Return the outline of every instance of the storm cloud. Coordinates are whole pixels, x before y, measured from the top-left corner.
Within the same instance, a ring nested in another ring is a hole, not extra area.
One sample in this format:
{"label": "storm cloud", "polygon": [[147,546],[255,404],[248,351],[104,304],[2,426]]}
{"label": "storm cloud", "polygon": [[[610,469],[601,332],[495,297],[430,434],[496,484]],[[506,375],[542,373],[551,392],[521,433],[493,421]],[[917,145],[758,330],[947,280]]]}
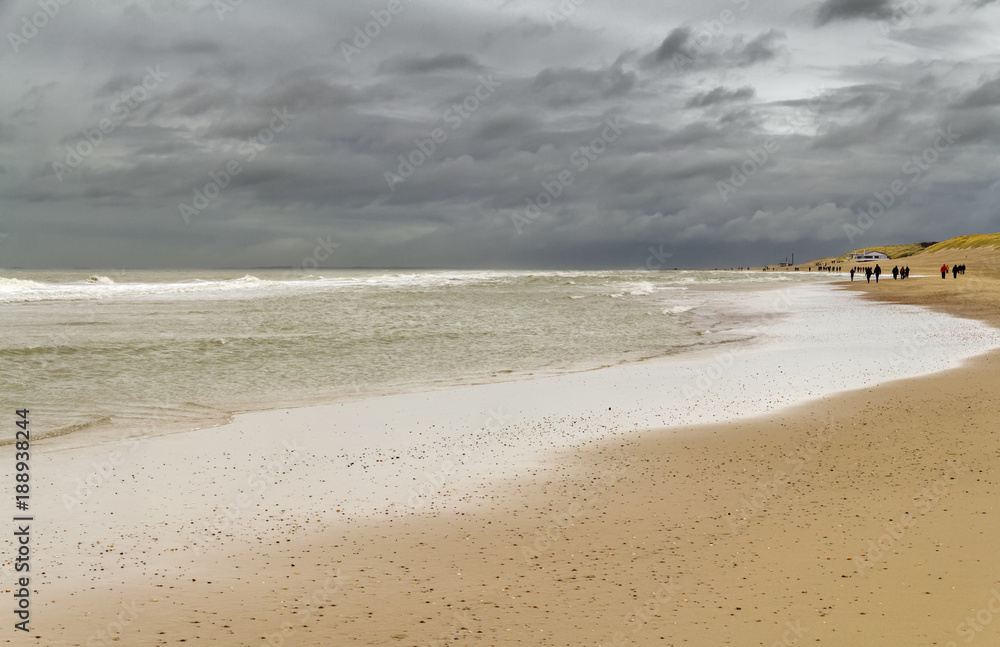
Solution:
{"label": "storm cloud", "polygon": [[[820,257],[868,245],[911,242],[1000,229],[994,167],[1000,141],[1000,82],[994,50],[1000,3],[833,0],[812,4],[736,0],[713,3],[508,1],[487,5],[450,0],[280,3],[195,0],[118,0],[97,5],[68,3],[40,18],[35,0],[0,2],[0,83],[0,267],[298,267],[320,239],[338,243],[328,267],[641,267],[649,246],[669,252],[677,266],[700,267],[763,264],[791,255]],[[907,187],[877,218],[869,218],[872,201],[897,179]]]}
{"label": "storm cloud", "polygon": [[818,7],[816,22],[821,26],[834,21],[843,20],[865,19],[870,20],[888,19],[893,16],[894,10],[891,0],[826,0]]}

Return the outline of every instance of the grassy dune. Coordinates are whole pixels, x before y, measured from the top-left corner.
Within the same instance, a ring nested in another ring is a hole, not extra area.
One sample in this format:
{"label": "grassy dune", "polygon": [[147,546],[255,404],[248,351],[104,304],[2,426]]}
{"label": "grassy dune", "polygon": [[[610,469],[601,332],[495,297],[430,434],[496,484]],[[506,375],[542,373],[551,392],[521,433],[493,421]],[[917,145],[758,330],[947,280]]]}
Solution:
{"label": "grassy dune", "polygon": [[926,253],[932,253],[937,251],[953,249],[964,249],[987,248],[1000,249],[1000,233],[984,234],[960,236],[938,243],[926,249]]}
{"label": "grassy dune", "polygon": [[864,251],[878,251],[886,254],[893,260],[917,256],[911,262],[927,258],[932,255],[936,258],[941,255],[937,252],[971,250],[1000,250],[1000,232],[991,234],[980,234],[960,236],[936,243],[916,243],[901,245],[868,246],[864,248],[854,250],[835,258],[831,257],[816,260],[803,265],[816,264],[843,264],[847,262],[850,255]]}

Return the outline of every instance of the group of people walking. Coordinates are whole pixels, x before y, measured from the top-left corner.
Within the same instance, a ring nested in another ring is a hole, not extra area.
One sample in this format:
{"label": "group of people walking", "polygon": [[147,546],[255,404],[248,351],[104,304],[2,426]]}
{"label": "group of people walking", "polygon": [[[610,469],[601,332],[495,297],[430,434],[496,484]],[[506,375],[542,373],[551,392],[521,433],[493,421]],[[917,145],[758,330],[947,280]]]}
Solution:
{"label": "group of people walking", "polygon": [[[966,267],[965,264],[955,264],[951,269],[953,274],[953,278],[957,278],[958,274],[962,274],[964,275]],[[943,280],[946,276],[949,270],[947,264],[943,264],[941,268],[941,274]]]}
{"label": "group of people walking", "polygon": [[[852,267],[850,271],[851,280],[854,280],[855,273],[864,273],[867,281],[869,284],[873,275],[874,275],[877,284],[880,276],[883,272],[879,264],[876,264],[873,268],[869,266],[862,266]],[[893,280],[908,278],[910,271],[908,266],[901,268],[895,265],[892,271]]]}
{"label": "group of people walking", "polygon": [[[850,269],[851,280],[853,281],[856,273],[860,274],[864,273],[866,279],[869,284],[874,275],[877,284],[880,276],[883,272],[880,265],[876,264],[874,268],[867,266],[855,266]],[[958,264],[954,265],[949,269],[948,264],[943,264],[940,269],[942,279],[944,279],[950,271],[955,279],[960,274],[964,275],[966,268],[965,264]],[[908,266],[902,267],[894,266],[892,270],[893,280],[909,278],[910,270]]]}

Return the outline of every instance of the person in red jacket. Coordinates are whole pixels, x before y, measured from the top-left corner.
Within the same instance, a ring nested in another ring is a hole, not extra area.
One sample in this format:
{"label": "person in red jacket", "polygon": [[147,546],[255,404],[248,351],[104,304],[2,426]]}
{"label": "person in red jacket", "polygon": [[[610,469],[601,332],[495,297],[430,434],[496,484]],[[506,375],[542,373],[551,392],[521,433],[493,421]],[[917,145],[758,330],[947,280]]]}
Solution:
{"label": "person in red jacket", "polygon": [[941,267],[941,275],[942,279],[945,279],[949,268],[948,268],[947,264],[943,264]]}

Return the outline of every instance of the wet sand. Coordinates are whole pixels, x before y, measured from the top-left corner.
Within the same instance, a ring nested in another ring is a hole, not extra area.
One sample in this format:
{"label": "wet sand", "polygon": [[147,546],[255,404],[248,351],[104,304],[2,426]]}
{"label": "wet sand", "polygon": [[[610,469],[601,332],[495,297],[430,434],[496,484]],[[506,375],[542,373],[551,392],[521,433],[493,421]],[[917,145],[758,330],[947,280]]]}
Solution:
{"label": "wet sand", "polygon": [[[248,551],[229,556],[195,555],[183,545],[164,561],[154,581],[80,590],[50,603],[43,588],[36,597],[37,644],[120,644],[451,645],[755,645],[792,644],[869,645],[995,644],[1000,633],[993,609],[1000,609],[1000,556],[993,545],[1000,534],[1000,424],[1000,353],[990,353],[945,372],[838,395],[749,420],[666,431],[642,431],[623,439],[566,451],[528,477],[500,487],[472,508],[307,529],[294,512],[302,505],[289,493],[288,505],[265,513],[277,528],[296,526],[296,531],[265,536]],[[1000,325],[1000,275],[992,254],[961,254],[971,270],[958,279],[923,278],[843,286],[881,299],[918,304]],[[928,268],[912,264],[913,273],[929,273],[941,259],[927,259]],[[115,551],[90,545],[83,552]]]}

